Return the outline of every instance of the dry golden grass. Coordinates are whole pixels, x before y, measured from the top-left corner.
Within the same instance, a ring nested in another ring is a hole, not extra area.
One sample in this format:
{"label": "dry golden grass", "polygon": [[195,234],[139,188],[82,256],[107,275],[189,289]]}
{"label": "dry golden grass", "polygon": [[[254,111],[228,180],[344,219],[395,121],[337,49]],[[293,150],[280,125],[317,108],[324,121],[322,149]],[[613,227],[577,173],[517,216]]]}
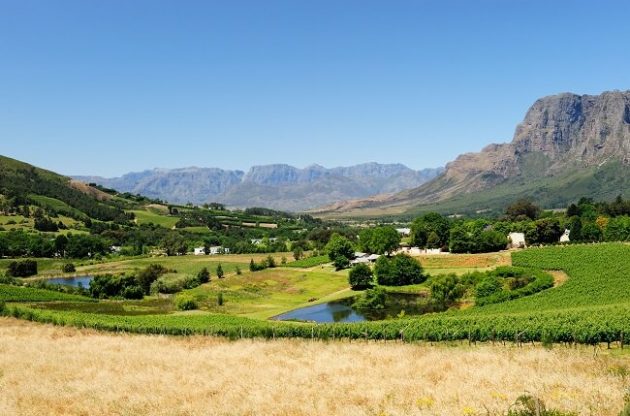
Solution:
{"label": "dry golden grass", "polygon": [[503,413],[515,398],[526,391],[539,396],[551,407],[577,411],[584,415],[614,416],[620,411],[624,381],[619,375],[628,361],[604,355],[595,358],[591,350],[579,350],[480,346],[476,347],[412,345],[396,343],[334,342],[328,343],[293,340],[270,341],[254,340],[229,341],[221,339],[196,337],[186,338],[112,334],[42,325],[0,317],[0,415],[374,415],[482,415]]}

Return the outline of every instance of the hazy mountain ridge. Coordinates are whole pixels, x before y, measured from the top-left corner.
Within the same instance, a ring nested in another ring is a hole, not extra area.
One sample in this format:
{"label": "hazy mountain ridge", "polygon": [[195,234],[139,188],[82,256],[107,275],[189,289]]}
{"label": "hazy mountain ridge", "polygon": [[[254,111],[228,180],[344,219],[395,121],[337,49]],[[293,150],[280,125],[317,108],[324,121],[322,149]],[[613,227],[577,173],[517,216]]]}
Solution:
{"label": "hazy mountain ridge", "polygon": [[[516,128],[512,142],[503,144],[490,144],[479,152],[462,154],[447,165],[443,174],[431,181],[416,188],[406,190],[386,198],[347,201],[319,209],[320,213],[344,213],[361,214],[361,211],[380,210],[390,213],[412,211],[429,204],[456,209],[482,209],[495,207],[505,199],[496,199],[497,193],[507,197],[518,188],[520,196],[536,197],[541,203],[563,203],[568,199],[591,195],[606,196],[627,192],[630,185],[630,91],[613,91],[594,96],[566,93],[545,97],[536,101],[527,112],[523,121]],[[475,204],[451,204],[449,200],[462,199],[466,195],[475,200]]]}
{"label": "hazy mountain ridge", "polygon": [[277,209],[298,211],[353,198],[362,198],[378,194],[391,193],[415,187],[439,175],[444,168],[427,169],[416,171],[401,164],[388,164],[366,163],[347,167],[328,168],[318,165],[312,165],[302,169],[284,164],[265,165],[251,167],[248,172],[210,168],[155,169],[127,174],[117,178],[106,178],[91,176],[74,176],[75,179],[110,187],[122,192],[131,192],[179,203],[221,202],[236,207],[264,206]]}

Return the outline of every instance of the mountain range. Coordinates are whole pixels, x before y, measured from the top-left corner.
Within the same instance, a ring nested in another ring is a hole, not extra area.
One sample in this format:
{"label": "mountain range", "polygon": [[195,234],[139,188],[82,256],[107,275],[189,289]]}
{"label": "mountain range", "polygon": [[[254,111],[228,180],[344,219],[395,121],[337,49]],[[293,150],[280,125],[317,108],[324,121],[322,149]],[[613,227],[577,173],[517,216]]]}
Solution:
{"label": "mountain range", "polygon": [[628,195],[630,188],[630,91],[611,91],[596,95],[581,95],[566,93],[545,97],[536,101],[527,112],[524,119],[516,128],[513,139],[510,143],[488,145],[478,153],[465,153],[446,165],[445,171],[434,179],[420,186],[391,195],[385,195],[336,203],[313,212],[326,216],[352,216],[394,214],[412,214],[432,210],[448,213],[470,213],[500,209],[513,200],[526,197],[547,208],[561,207],[583,196],[599,199],[609,199],[620,194]]}
{"label": "mountain range", "polygon": [[375,195],[392,194],[416,187],[434,178],[443,172],[443,168],[427,169],[417,171],[400,164],[367,163],[348,167],[325,168],[319,165],[312,165],[302,169],[284,164],[254,166],[247,171],[192,167],[177,169],[156,169],[127,174],[116,178],[106,178],[94,176],[75,176],[74,179],[89,183],[94,183],[123,192],[129,192],[176,203],[193,203],[220,202],[232,207],[240,208],[257,206],[289,211],[302,211],[349,199],[370,197]]}

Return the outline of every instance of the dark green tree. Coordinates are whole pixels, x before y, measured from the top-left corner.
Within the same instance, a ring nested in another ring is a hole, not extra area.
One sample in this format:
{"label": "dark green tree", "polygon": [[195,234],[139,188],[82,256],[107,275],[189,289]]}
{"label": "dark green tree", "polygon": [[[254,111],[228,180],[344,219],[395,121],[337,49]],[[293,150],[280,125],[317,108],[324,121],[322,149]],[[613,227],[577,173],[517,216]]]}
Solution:
{"label": "dark green tree", "polygon": [[373,286],[373,275],[372,271],[368,265],[364,264],[357,264],[350,270],[349,275],[349,283],[353,290],[359,290],[368,288]]}
{"label": "dark green tree", "polygon": [[210,273],[207,267],[203,267],[198,273],[197,275],[197,279],[201,284],[208,283],[210,280]]}
{"label": "dark green tree", "polygon": [[423,274],[423,270],[419,262],[407,255],[403,254],[399,254],[390,258],[382,256],[376,261],[374,273],[379,284],[383,285],[398,286],[415,284],[419,284],[426,280],[426,276]]}

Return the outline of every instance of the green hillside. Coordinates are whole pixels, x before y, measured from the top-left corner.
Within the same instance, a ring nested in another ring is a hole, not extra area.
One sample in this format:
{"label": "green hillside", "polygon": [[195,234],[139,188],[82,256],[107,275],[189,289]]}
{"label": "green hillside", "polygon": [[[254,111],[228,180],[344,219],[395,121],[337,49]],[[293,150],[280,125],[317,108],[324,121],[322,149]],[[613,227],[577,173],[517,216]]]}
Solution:
{"label": "green hillside", "polygon": [[0,155],[0,193],[3,197],[3,205],[11,204],[15,206],[29,204],[55,210],[57,213],[80,219],[91,218],[104,221],[111,221],[124,214],[122,204],[118,202],[113,202],[108,195],[94,188],[86,186],[82,188],[78,186],[73,186],[70,179],[52,172]]}
{"label": "green hillside", "polygon": [[520,198],[527,197],[535,201],[539,205],[549,209],[565,207],[570,203],[582,197],[588,197],[598,200],[612,200],[618,195],[628,196],[630,188],[630,168],[618,161],[614,161],[603,166],[570,170],[557,175],[542,177],[536,173],[535,165],[519,176],[488,189],[482,191],[457,195],[443,201],[408,208],[404,215],[412,216],[425,212],[435,211],[447,214],[474,214],[479,211],[489,212],[503,212],[506,206]]}

